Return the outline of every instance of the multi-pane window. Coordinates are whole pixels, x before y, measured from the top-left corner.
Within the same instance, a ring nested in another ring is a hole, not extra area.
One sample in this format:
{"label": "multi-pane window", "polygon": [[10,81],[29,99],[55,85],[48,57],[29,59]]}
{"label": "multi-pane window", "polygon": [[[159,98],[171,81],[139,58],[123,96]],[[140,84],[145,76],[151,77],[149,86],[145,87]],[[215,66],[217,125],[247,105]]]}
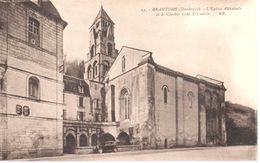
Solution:
{"label": "multi-pane window", "polygon": [[33,33],[34,34],[39,35],[39,29],[40,23],[35,19],[30,17],[29,20],[29,32]]}
{"label": "multi-pane window", "polygon": [[130,99],[127,89],[123,89],[121,92],[120,99],[120,111],[121,119],[130,119],[130,113],[131,115],[130,110],[131,110],[130,107]]}
{"label": "multi-pane window", "polygon": [[30,77],[29,80],[29,97],[31,98],[38,99],[39,97],[39,80],[35,77]]}
{"label": "multi-pane window", "polygon": [[39,46],[40,44],[40,25],[39,21],[38,21],[35,19],[30,17],[29,20],[28,29],[29,33],[28,31],[29,44],[30,43],[34,45]]}

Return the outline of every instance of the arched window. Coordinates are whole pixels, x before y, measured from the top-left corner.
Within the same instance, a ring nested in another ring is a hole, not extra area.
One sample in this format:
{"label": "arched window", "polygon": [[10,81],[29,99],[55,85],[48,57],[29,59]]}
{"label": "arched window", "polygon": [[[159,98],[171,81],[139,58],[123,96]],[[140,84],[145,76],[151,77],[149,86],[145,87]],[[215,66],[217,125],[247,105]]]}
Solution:
{"label": "arched window", "polygon": [[164,104],[167,104],[168,100],[168,92],[169,90],[167,86],[165,85],[161,88],[163,89],[164,99]]}
{"label": "arched window", "polygon": [[125,56],[123,56],[122,59],[122,72],[126,71],[125,70]]}
{"label": "arched window", "polygon": [[35,77],[30,77],[29,80],[29,96],[30,98],[39,99],[39,80]]}
{"label": "arched window", "polygon": [[92,45],[90,51],[90,57],[91,59],[94,55],[94,45]]}
{"label": "arched window", "polygon": [[91,79],[91,65],[89,65],[87,71],[88,75],[88,79]]}
{"label": "arched window", "polygon": [[103,64],[103,75],[104,75],[108,72],[109,68],[109,62],[108,61],[104,61]]}
{"label": "arched window", "polygon": [[127,90],[127,88],[126,90],[125,88],[121,90],[120,101],[120,115],[121,119],[129,119],[130,117],[130,101],[129,94]]}
{"label": "arched window", "polygon": [[97,74],[98,74],[97,69],[97,62],[95,61],[93,65],[93,79],[96,78]]}
{"label": "arched window", "polygon": [[107,45],[107,51],[109,56],[113,55],[112,54],[112,45],[113,44],[109,43]]}
{"label": "arched window", "polygon": [[88,145],[87,136],[85,134],[81,134],[80,137],[80,146],[87,146]]}

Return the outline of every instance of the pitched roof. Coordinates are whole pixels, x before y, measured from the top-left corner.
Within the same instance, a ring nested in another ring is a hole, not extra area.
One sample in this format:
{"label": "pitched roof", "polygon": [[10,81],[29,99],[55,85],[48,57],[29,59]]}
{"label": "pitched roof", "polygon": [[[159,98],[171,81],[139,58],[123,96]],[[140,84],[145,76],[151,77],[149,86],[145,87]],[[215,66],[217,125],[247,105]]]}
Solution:
{"label": "pitched roof", "polygon": [[42,8],[54,16],[61,19],[61,17],[59,13],[52,3],[53,2],[51,2],[48,0],[43,0],[45,1],[40,1],[40,4]]}
{"label": "pitched roof", "polygon": [[23,3],[38,11],[42,14],[50,18],[60,21],[64,25],[64,29],[67,25],[67,22],[62,19],[59,13],[55,7],[50,0],[39,0],[39,5],[37,5],[33,2],[30,0],[24,0],[24,2]]}
{"label": "pitched roof", "polygon": [[[68,92],[80,95],[89,96],[90,96],[90,93],[89,86],[85,81],[84,79],[81,79],[66,75],[63,76],[64,87],[64,91],[67,92]],[[79,86],[82,86],[84,88],[84,92],[83,93],[79,91]]]}
{"label": "pitched roof", "polygon": [[94,21],[91,26],[92,27],[97,20],[101,18],[106,20],[112,23],[113,25],[114,23],[111,18],[110,18],[106,12],[103,8],[103,6],[101,6],[101,8],[98,13]]}

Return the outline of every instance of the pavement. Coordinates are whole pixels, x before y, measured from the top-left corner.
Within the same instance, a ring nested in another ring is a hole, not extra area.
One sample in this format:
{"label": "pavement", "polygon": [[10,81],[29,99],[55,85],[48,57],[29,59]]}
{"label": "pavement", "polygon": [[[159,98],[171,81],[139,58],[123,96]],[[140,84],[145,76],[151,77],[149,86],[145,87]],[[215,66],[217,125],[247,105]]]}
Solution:
{"label": "pavement", "polygon": [[94,154],[79,155],[75,154],[65,154],[64,156],[50,157],[46,157],[26,159],[21,159],[16,161],[231,161],[257,160],[257,146],[228,146],[226,147],[204,147],[182,148],[164,149],[156,150],[152,150],[132,151],[112,153]]}

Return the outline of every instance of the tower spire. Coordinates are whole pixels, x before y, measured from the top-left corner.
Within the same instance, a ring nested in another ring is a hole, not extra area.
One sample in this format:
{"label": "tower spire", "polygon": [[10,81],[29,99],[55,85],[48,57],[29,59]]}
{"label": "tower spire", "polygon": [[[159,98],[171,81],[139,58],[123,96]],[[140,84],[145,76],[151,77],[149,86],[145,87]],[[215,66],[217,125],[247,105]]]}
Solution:
{"label": "tower spire", "polygon": [[89,52],[87,55],[87,59],[88,63],[85,66],[87,67],[87,71],[85,76],[90,80],[94,80],[100,82],[104,80],[105,76],[116,57],[118,53],[119,52],[115,49],[114,32],[114,23],[103,8],[102,4],[101,7],[93,23],[90,28],[90,41]]}

